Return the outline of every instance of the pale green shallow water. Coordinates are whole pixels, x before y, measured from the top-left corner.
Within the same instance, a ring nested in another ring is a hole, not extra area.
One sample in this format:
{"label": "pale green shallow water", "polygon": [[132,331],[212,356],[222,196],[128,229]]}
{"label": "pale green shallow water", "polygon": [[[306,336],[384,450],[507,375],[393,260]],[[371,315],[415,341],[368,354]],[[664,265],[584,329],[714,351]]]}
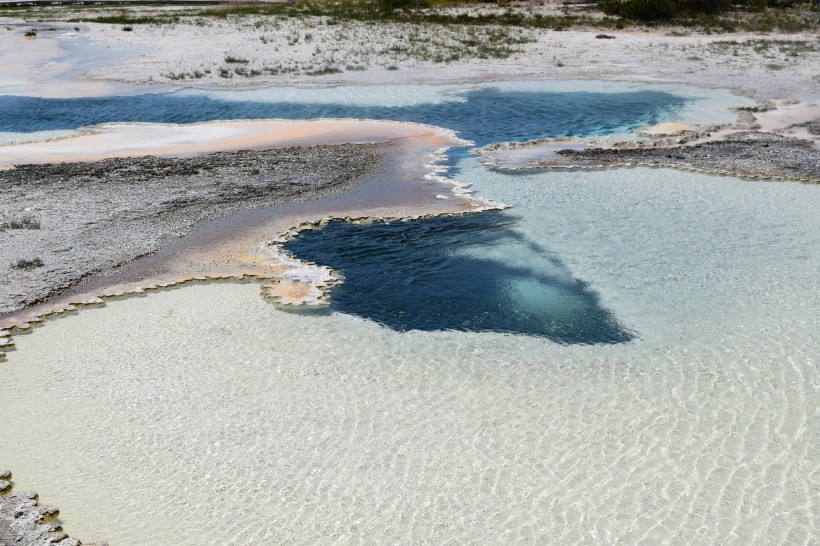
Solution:
{"label": "pale green shallow water", "polygon": [[816,544],[820,531],[819,385],[820,325],[820,188],[792,183],[756,182],[663,170],[640,169],[513,176],[489,173],[469,158],[458,175],[484,194],[517,205],[513,212],[522,216],[519,229],[560,256],[571,272],[601,294],[602,303],[640,337],[621,345],[563,346],[535,337],[455,332],[397,332],[345,314],[317,317],[285,314],[260,300],[256,285],[197,286],[114,303],[53,322],[17,340],[18,348],[0,368],[3,467],[12,469],[19,489],[32,489],[62,510],[66,531],[87,541],[104,538],[113,544],[450,543],[535,543]]}

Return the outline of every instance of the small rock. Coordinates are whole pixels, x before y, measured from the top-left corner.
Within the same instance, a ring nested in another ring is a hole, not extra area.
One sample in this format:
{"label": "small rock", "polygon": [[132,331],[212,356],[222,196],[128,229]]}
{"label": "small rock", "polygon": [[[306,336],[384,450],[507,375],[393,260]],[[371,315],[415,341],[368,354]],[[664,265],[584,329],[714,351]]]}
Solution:
{"label": "small rock", "polygon": [[38,520],[40,522],[44,522],[49,520],[55,517],[59,514],[59,510],[57,507],[50,505],[46,505],[38,508],[39,515]]}

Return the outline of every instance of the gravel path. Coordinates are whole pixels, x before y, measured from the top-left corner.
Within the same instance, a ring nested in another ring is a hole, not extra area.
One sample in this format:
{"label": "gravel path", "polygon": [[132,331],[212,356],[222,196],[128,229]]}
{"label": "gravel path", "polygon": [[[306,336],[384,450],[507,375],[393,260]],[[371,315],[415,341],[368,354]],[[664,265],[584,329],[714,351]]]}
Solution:
{"label": "gravel path", "polygon": [[612,165],[624,163],[639,165],[686,168],[708,172],[728,173],[741,176],[782,178],[809,182],[820,183],[820,150],[810,141],[762,132],[739,132],[730,135],[723,140],[706,142],[689,146],[621,148],[596,148],[577,150],[563,150],[557,153],[573,162],[582,165]]}
{"label": "gravel path", "polygon": [[149,157],[105,160],[91,163],[72,163],[20,166],[13,170],[0,171],[0,184],[4,197],[0,202],[0,317],[64,291],[84,279],[127,263],[140,256],[155,252],[167,240],[183,236],[196,224],[244,209],[313,199],[345,191],[355,186],[361,178],[378,168],[382,155],[380,145],[346,144],[260,151],[223,152],[183,159]]}

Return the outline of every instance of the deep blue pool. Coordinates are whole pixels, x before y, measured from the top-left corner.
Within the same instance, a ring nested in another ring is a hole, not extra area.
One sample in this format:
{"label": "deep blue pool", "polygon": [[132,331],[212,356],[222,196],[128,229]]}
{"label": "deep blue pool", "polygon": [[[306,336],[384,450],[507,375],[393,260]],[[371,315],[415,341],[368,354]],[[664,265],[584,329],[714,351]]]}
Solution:
{"label": "deep blue pool", "polygon": [[515,230],[516,217],[503,211],[460,216],[367,225],[332,222],[320,230],[308,231],[286,244],[286,249],[300,258],[332,267],[345,275],[344,283],[333,290],[330,309],[370,319],[398,331],[419,330],[450,330],[523,334],[545,337],[560,343],[617,343],[632,340],[634,335],[623,328],[610,311],[602,307],[596,294],[583,282],[573,277],[560,260],[536,242],[528,240]]}

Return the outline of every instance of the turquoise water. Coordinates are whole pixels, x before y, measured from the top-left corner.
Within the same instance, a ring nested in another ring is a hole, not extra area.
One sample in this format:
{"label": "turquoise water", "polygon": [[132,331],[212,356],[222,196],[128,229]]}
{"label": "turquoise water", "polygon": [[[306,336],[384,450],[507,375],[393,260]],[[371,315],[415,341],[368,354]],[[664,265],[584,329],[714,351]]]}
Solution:
{"label": "turquoise water", "polygon": [[685,107],[686,99],[661,91],[597,92],[519,91],[489,88],[448,95],[451,100],[392,106],[355,104],[343,101],[311,103],[291,101],[275,102],[258,100],[250,93],[242,100],[220,98],[220,94],[173,93],[69,99],[57,99],[11,96],[0,96],[0,132],[30,132],[72,129],[107,122],[142,122],[187,123],[215,120],[276,118],[291,119],[335,118],[379,119],[417,122],[444,127],[458,131],[462,137],[482,145],[492,142],[572,135],[584,136],[631,131],[666,118]]}

